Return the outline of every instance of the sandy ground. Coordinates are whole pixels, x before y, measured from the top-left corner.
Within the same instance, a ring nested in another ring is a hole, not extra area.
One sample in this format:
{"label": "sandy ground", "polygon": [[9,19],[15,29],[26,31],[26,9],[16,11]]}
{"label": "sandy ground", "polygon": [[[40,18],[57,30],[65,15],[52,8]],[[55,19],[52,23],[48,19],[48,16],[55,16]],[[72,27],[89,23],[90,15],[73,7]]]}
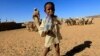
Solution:
{"label": "sandy ground", "polygon": [[[65,24],[63,24],[61,28],[61,32],[63,39],[61,41],[60,45],[60,49],[61,55],[70,56],[100,56],[100,18],[97,18],[93,20],[93,23],[95,24],[81,26],[77,25],[73,26],[68,26]],[[0,56],[42,56],[44,47],[44,38],[39,36],[40,35],[36,32],[29,32],[25,29],[18,29],[14,30],[4,31],[0,32]],[[48,54],[48,56],[55,56],[55,50],[53,46],[51,46],[51,50]]]}

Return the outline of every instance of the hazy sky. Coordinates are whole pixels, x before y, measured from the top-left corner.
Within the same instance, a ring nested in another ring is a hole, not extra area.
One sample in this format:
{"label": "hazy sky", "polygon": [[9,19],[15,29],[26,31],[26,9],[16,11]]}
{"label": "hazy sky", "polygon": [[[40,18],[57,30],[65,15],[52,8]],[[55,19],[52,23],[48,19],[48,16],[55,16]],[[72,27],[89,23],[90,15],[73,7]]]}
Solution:
{"label": "hazy sky", "polygon": [[56,11],[55,12],[56,15],[61,18],[64,17],[62,18],[74,17],[78,17],[87,16],[100,14],[100,0],[0,0],[0,15],[1,21],[6,21],[6,19],[9,21],[13,20],[17,22],[21,22],[30,21],[32,20],[32,16],[33,10],[34,8],[38,8],[39,9],[41,18],[44,18],[45,17],[44,8],[44,4],[49,1],[50,1],[54,2]]}

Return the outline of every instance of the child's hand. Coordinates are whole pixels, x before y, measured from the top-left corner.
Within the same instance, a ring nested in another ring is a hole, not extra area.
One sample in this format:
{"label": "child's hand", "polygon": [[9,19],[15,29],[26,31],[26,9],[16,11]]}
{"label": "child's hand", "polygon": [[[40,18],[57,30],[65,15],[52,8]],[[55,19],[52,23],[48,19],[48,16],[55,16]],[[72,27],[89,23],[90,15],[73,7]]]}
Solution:
{"label": "child's hand", "polygon": [[41,35],[41,37],[45,37],[46,36],[46,32],[43,31]]}

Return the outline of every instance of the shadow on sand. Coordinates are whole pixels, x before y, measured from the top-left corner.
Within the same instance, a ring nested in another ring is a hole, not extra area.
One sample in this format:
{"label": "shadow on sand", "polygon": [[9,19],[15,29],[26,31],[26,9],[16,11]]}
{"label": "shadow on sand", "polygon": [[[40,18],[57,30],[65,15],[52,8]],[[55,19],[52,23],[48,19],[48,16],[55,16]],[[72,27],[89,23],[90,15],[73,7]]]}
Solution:
{"label": "shadow on sand", "polygon": [[67,52],[63,55],[61,56],[73,56],[77,53],[81,52],[82,51],[86,48],[90,48],[92,42],[90,41],[84,41],[84,43],[74,47],[74,48]]}

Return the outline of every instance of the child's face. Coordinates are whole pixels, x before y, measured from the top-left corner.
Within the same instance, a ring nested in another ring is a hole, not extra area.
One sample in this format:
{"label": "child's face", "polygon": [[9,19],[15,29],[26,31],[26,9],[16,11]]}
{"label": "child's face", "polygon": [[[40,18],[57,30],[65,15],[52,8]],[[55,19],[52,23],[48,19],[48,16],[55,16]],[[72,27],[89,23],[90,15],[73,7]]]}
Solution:
{"label": "child's face", "polygon": [[50,16],[54,15],[54,10],[52,5],[51,4],[47,4],[46,6],[45,13],[49,16]]}

